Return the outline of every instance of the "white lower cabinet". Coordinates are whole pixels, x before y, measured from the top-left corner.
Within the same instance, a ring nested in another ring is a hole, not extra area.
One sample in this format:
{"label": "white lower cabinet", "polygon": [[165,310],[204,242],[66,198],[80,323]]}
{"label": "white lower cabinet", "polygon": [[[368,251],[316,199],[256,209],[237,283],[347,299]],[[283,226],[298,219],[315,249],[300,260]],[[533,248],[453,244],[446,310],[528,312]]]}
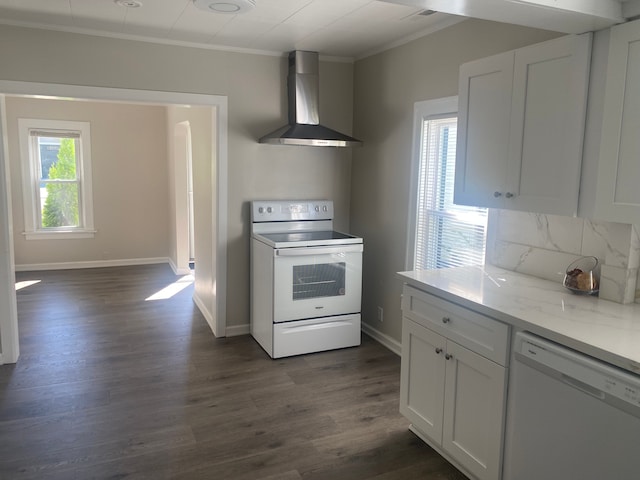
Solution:
{"label": "white lower cabinet", "polygon": [[504,424],[506,368],[499,365],[453,342],[448,341],[446,353],[451,357],[447,363],[444,390],[444,410],[442,448],[468,470],[480,479],[494,479],[500,478],[502,441]]}
{"label": "white lower cabinet", "polygon": [[406,417],[424,434],[441,444],[444,410],[445,357],[442,353],[446,347],[446,339],[404,317],[403,322],[400,411]]}
{"label": "white lower cabinet", "polygon": [[[473,328],[465,330],[465,319],[458,314],[437,318],[422,319],[420,312],[403,310],[403,325],[400,412],[412,422],[413,430],[459,467],[464,473],[480,480],[499,480],[501,473],[506,383],[507,376],[505,367],[446,337],[446,328],[450,326],[463,334],[471,332]],[[499,339],[507,345],[509,326],[483,316],[484,321],[493,322],[498,325]],[[418,297],[428,302],[430,295],[406,287],[403,297],[403,307],[408,296]],[[426,320],[433,323],[436,319],[444,326],[445,332],[438,333],[422,324]],[[439,304],[433,313],[441,311],[443,300],[432,297]]]}

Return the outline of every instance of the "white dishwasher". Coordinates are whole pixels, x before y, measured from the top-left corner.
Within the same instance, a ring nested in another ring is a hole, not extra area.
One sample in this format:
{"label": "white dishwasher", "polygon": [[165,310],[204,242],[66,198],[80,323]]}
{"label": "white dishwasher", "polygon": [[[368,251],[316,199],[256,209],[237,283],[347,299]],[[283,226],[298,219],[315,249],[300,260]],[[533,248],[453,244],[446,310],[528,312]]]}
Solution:
{"label": "white dishwasher", "polygon": [[518,332],[514,344],[512,367],[509,386],[503,480],[635,480],[640,478],[640,376],[636,375],[528,333]]}

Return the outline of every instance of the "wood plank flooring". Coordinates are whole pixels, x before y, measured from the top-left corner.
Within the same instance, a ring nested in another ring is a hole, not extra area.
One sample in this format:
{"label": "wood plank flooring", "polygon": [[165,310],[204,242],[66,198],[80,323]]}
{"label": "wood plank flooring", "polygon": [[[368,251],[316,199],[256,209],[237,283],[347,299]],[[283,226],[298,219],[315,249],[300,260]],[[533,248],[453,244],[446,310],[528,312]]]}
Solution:
{"label": "wood plank flooring", "polygon": [[103,479],[366,480],[397,480],[414,479],[461,480],[466,478],[408,430],[408,423],[398,412],[400,358],[364,335],[360,347],[275,360],[270,359],[250,336],[216,339],[193,303],[191,285],[167,300],[144,300],[179,279],[164,265],[79,270],[17,273],[17,281],[40,281],[17,292],[22,355],[17,364],[0,366],[0,479]]}

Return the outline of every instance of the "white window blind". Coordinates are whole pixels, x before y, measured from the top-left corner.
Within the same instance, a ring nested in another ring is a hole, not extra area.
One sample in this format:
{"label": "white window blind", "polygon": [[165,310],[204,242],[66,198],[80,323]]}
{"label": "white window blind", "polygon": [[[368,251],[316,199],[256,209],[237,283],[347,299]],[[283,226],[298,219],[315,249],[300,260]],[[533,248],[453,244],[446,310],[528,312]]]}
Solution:
{"label": "white window blind", "polygon": [[422,119],[417,198],[414,259],[414,269],[433,269],[459,266],[483,264],[485,252],[485,236],[487,217],[487,209],[454,205],[453,198],[457,126],[457,117],[449,115],[432,116]]}

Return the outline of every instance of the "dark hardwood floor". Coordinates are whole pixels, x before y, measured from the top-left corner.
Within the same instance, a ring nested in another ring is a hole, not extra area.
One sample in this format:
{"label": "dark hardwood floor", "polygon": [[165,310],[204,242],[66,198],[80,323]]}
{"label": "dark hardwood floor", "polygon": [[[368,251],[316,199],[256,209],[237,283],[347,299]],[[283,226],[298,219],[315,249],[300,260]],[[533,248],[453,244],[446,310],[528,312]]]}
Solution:
{"label": "dark hardwood floor", "polygon": [[0,366],[0,479],[116,479],[361,480],[438,479],[461,480],[465,478],[408,430],[408,422],[398,414],[400,358],[364,335],[361,347],[275,360],[271,360],[250,336],[216,339],[192,302],[192,286],[165,300],[144,300],[177,280],[167,265],[134,267],[19,273],[17,281],[40,281],[17,292],[22,355],[17,364]]}

